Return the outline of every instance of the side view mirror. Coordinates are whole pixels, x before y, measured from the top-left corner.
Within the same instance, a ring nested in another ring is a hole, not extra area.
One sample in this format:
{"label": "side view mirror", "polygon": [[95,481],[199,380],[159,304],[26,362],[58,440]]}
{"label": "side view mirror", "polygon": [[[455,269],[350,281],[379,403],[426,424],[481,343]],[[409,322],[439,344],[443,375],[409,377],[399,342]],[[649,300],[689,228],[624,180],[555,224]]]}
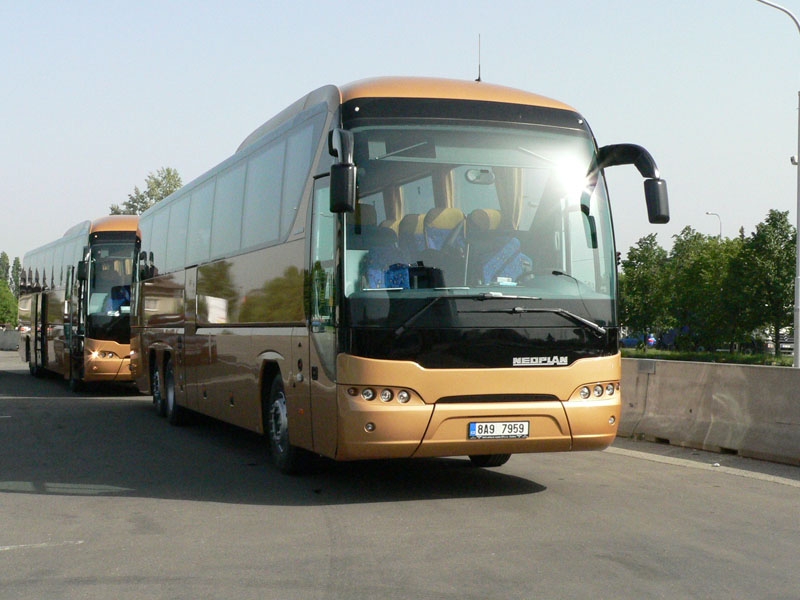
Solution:
{"label": "side view mirror", "polygon": [[648,213],[649,222],[655,224],[664,224],[668,223],[670,219],[666,181],[662,179],[646,179],[644,183],[645,195]]}
{"label": "side view mirror", "polygon": [[85,260],[78,261],[76,279],[79,281],[85,282],[87,279],[87,264]]}
{"label": "side view mirror", "polygon": [[329,132],[329,153],[339,160],[331,166],[330,185],[330,209],[331,213],[354,212],[356,204],[356,176],[357,172],[353,157],[354,138],[352,132],[338,128]]}
{"label": "side view mirror", "polygon": [[653,158],[647,150],[640,146],[632,144],[618,144],[601,147],[597,152],[597,169],[601,170],[607,167],[630,164],[634,165],[645,179],[644,186],[649,222],[656,224],[664,224],[670,221],[666,181],[660,178],[657,166]]}

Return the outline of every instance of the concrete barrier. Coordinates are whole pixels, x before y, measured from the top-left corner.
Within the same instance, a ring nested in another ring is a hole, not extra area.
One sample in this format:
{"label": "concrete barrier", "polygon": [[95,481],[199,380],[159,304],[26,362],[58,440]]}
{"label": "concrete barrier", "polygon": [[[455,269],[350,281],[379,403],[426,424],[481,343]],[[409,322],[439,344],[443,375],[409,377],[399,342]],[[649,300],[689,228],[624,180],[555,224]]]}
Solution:
{"label": "concrete barrier", "polygon": [[0,331],[0,350],[17,350],[20,337],[20,333],[14,329],[9,331]]}
{"label": "concrete barrier", "polygon": [[619,435],[668,442],[672,444],[720,452],[730,452],[745,456],[796,465],[800,465],[800,369],[775,367],[631,359],[623,359],[622,416],[619,428]]}

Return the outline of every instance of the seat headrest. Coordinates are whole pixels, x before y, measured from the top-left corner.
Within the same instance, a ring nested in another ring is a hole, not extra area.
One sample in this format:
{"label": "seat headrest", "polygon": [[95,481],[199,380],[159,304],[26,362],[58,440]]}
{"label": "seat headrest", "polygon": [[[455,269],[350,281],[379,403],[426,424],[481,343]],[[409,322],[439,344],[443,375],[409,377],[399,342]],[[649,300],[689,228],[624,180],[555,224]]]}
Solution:
{"label": "seat headrest", "polygon": [[465,219],[464,214],[460,209],[452,207],[441,208],[441,206],[428,211],[425,217],[424,222],[425,227],[430,227],[438,229],[452,229],[461,223]]}
{"label": "seat headrest", "polygon": [[419,214],[406,214],[399,223],[399,232],[402,234],[408,234],[413,235],[422,234],[424,221],[423,215]]}
{"label": "seat headrest", "polygon": [[501,214],[499,210],[493,209],[475,209],[468,215],[468,226],[469,230],[478,232],[495,230],[499,227],[501,220]]}

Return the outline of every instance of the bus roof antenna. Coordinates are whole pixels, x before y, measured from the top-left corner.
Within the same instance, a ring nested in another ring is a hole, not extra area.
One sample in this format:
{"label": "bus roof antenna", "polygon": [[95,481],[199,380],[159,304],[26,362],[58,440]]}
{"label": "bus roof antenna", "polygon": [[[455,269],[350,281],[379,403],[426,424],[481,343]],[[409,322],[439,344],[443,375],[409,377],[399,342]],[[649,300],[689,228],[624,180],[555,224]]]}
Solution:
{"label": "bus roof antenna", "polygon": [[482,81],[481,76],[481,44],[480,33],[478,36],[478,76],[475,81],[477,82],[481,82]]}

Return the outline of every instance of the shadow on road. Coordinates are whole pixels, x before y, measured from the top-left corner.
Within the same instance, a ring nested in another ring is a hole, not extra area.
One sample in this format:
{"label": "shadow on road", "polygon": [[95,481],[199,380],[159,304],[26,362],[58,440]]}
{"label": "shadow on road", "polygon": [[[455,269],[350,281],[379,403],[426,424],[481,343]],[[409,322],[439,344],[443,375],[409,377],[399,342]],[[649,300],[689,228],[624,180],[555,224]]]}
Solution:
{"label": "shadow on road", "polygon": [[324,460],[310,475],[286,477],[269,466],[265,440],[261,436],[201,417],[193,417],[189,426],[175,428],[156,416],[150,398],[136,395],[130,388],[98,388],[88,393],[71,394],[62,380],[51,378],[38,379],[21,370],[0,370],[0,492],[104,496],[127,496],[234,503],[282,505],[330,505],[534,494],[546,489],[538,483],[504,473],[502,469],[474,469],[467,459],[428,459],[339,463]]}

